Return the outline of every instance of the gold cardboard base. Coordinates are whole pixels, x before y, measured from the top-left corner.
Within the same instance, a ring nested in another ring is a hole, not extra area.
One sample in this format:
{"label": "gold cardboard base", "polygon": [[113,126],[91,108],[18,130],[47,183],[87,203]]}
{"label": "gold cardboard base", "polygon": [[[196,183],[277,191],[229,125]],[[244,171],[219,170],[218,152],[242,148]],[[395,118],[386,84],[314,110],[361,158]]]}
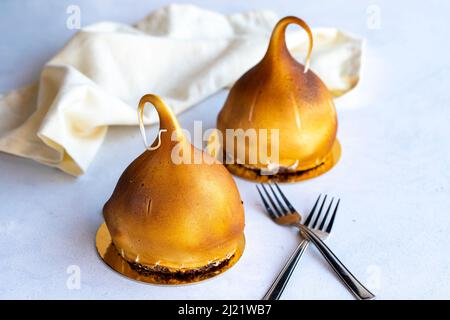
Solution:
{"label": "gold cardboard base", "polygon": [[152,274],[145,273],[145,274],[139,272],[132,268],[129,262],[122,258],[112,242],[110,234],[105,223],[102,223],[97,231],[96,240],[96,247],[100,257],[109,267],[126,277],[134,280],[152,284],[163,285],[184,285],[198,282],[206,280],[221,274],[233,266],[239,260],[243,253],[245,245],[245,239],[244,234],[238,244],[235,254],[230,259],[228,263],[219,269],[207,273],[203,273],[188,280],[182,280],[159,275],[156,272]]}
{"label": "gold cardboard base", "polygon": [[281,173],[273,175],[260,175],[259,170],[253,170],[238,164],[228,164],[224,163],[225,167],[234,175],[241,178],[255,182],[262,183],[270,182],[287,183],[292,183],[313,178],[323,174],[331,169],[339,161],[341,154],[341,147],[339,141],[336,140],[330,153],[322,164],[314,168],[303,171]]}

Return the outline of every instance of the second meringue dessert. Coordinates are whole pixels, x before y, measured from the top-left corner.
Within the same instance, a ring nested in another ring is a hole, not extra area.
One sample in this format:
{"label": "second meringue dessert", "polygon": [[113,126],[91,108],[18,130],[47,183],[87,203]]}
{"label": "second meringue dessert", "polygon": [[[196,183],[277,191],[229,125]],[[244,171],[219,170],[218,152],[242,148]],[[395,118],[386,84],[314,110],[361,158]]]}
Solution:
{"label": "second meringue dessert", "polygon": [[[304,21],[295,17],[284,17],[274,28],[266,55],[258,64],[244,74],[233,86],[217,119],[217,128],[223,135],[223,153],[234,161],[232,165],[227,162],[227,168],[233,173],[245,178],[258,181],[272,180],[286,182],[296,181],[315,176],[331,168],[339,159],[340,149],[336,136],[338,123],[332,95],[318,76],[308,68],[309,61],[313,46],[313,37],[310,29]],[[308,33],[309,43],[305,65],[298,62],[291,56],[285,41],[285,32],[288,24],[298,24]],[[277,128],[279,134],[277,142],[270,136],[267,140],[268,157],[261,157],[261,148],[267,144],[262,143],[257,131],[255,140],[245,139],[245,143],[232,143],[233,148],[229,149],[230,138],[226,134],[226,129],[241,130],[233,139],[251,129],[272,131]],[[269,153],[274,143],[278,143],[277,158]],[[250,153],[253,147],[258,158],[252,163]]]}
{"label": "second meringue dessert", "polygon": [[[234,180],[224,166],[208,155],[191,145],[181,129],[175,116],[167,105],[156,95],[145,95],[141,100],[139,106],[140,118],[142,130],[143,107],[149,101],[158,111],[160,122],[160,134],[153,144],[127,167],[121,176],[112,195],[104,206],[103,215],[116,250],[134,269],[145,274],[152,273],[160,276],[170,283],[171,278],[182,280],[205,276],[212,271],[228,265],[234,256],[241,254],[244,246],[244,207]],[[204,159],[199,164],[194,161],[195,157]],[[180,157],[191,160],[180,164]]]}

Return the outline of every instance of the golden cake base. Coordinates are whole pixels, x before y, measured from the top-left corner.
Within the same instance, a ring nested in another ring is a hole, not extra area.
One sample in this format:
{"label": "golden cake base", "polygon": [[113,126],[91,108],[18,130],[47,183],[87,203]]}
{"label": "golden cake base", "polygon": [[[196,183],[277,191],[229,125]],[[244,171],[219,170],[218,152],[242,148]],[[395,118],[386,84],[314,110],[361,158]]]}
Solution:
{"label": "golden cake base", "polygon": [[332,150],[323,163],[316,167],[303,171],[281,173],[273,175],[261,175],[257,169],[253,170],[238,164],[228,164],[224,163],[225,167],[234,175],[247,180],[260,183],[272,182],[283,183],[291,183],[309,179],[316,177],[330,170],[339,161],[341,154],[341,147],[339,142],[337,139],[333,146]]}
{"label": "golden cake base", "polygon": [[203,273],[188,280],[183,280],[158,276],[156,272],[150,275],[141,273],[132,268],[129,262],[122,258],[112,242],[110,234],[105,223],[102,223],[99,228],[96,235],[96,245],[97,251],[101,259],[110,267],[125,277],[138,281],[152,284],[163,285],[183,285],[200,282],[214,277],[223,273],[237,263],[241,256],[242,256],[245,245],[245,239],[244,234],[238,244],[235,254],[230,259],[228,263],[219,269],[207,273]]}

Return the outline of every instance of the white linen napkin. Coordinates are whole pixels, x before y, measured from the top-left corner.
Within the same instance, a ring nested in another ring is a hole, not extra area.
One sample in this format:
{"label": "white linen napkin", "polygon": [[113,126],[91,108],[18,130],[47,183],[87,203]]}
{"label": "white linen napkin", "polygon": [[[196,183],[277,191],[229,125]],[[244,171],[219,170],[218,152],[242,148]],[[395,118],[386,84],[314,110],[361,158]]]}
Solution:
{"label": "white linen napkin", "polygon": [[[37,83],[0,96],[0,151],[26,157],[60,169],[72,175],[81,175],[86,171],[102,143],[109,125],[138,125],[136,107],[141,96],[147,93],[158,94],[178,113],[190,107],[221,89],[230,85],[261,59],[267,48],[272,28],[279,19],[275,13],[268,11],[256,11],[227,15],[205,10],[191,5],[170,5],[152,13],[134,26],[108,22],[99,23],[83,28],[45,65]],[[310,66],[336,95],[343,94],[357,84],[359,76],[362,41],[334,29],[313,29],[315,43]],[[287,34],[288,44],[293,55],[302,61],[307,39],[306,34],[300,30]],[[158,122],[157,114],[149,108],[146,124]]]}

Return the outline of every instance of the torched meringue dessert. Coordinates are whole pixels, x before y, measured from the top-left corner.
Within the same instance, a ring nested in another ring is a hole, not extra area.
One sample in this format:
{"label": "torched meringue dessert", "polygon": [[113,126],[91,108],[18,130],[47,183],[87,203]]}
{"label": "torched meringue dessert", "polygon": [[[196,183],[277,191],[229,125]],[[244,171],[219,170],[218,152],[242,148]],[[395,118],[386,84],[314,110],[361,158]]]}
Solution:
{"label": "torched meringue dessert", "polygon": [[[332,95],[318,76],[308,68],[313,45],[313,38],[311,30],[303,20],[292,16],[283,18],[274,28],[268,49],[264,57],[259,63],[244,74],[233,86],[222,109],[218,115],[217,124],[218,130],[223,133],[223,149],[224,157],[233,157],[233,164],[226,164],[228,169],[233,173],[244,178],[257,181],[269,181],[292,182],[316,176],[330,169],[337,161],[340,155],[340,147],[336,137],[338,123]],[[265,129],[269,132],[274,129],[278,129],[278,153],[275,160],[270,153],[273,142],[270,137],[265,144],[258,137],[256,141],[245,140],[245,144],[232,143],[234,150],[227,150],[227,142],[226,129],[241,129],[241,134],[249,129]],[[285,42],[285,33],[287,26],[292,23],[300,26],[308,33],[309,43],[305,66],[298,62],[291,56]],[[257,161],[252,162],[249,153],[252,147],[257,149]],[[267,157],[261,157],[260,153],[262,145],[269,151]]]}
{"label": "torched meringue dessert", "polygon": [[[237,261],[242,253],[244,245],[244,208],[236,185],[232,177],[223,165],[207,154],[196,148],[188,141],[171,109],[156,95],[144,95],[139,104],[140,123],[143,130],[143,107],[149,101],[157,110],[160,121],[160,135],[151,146],[128,166],[121,176],[112,195],[103,207],[103,214],[115,251],[141,277],[152,277],[144,281],[155,283],[174,284],[194,282],[211,277],[228,268]],[[190,158],[190,163],[177,163],[174,153],[179,156]],[[204,159],[199,163],[194,162],[195,157]]]}

